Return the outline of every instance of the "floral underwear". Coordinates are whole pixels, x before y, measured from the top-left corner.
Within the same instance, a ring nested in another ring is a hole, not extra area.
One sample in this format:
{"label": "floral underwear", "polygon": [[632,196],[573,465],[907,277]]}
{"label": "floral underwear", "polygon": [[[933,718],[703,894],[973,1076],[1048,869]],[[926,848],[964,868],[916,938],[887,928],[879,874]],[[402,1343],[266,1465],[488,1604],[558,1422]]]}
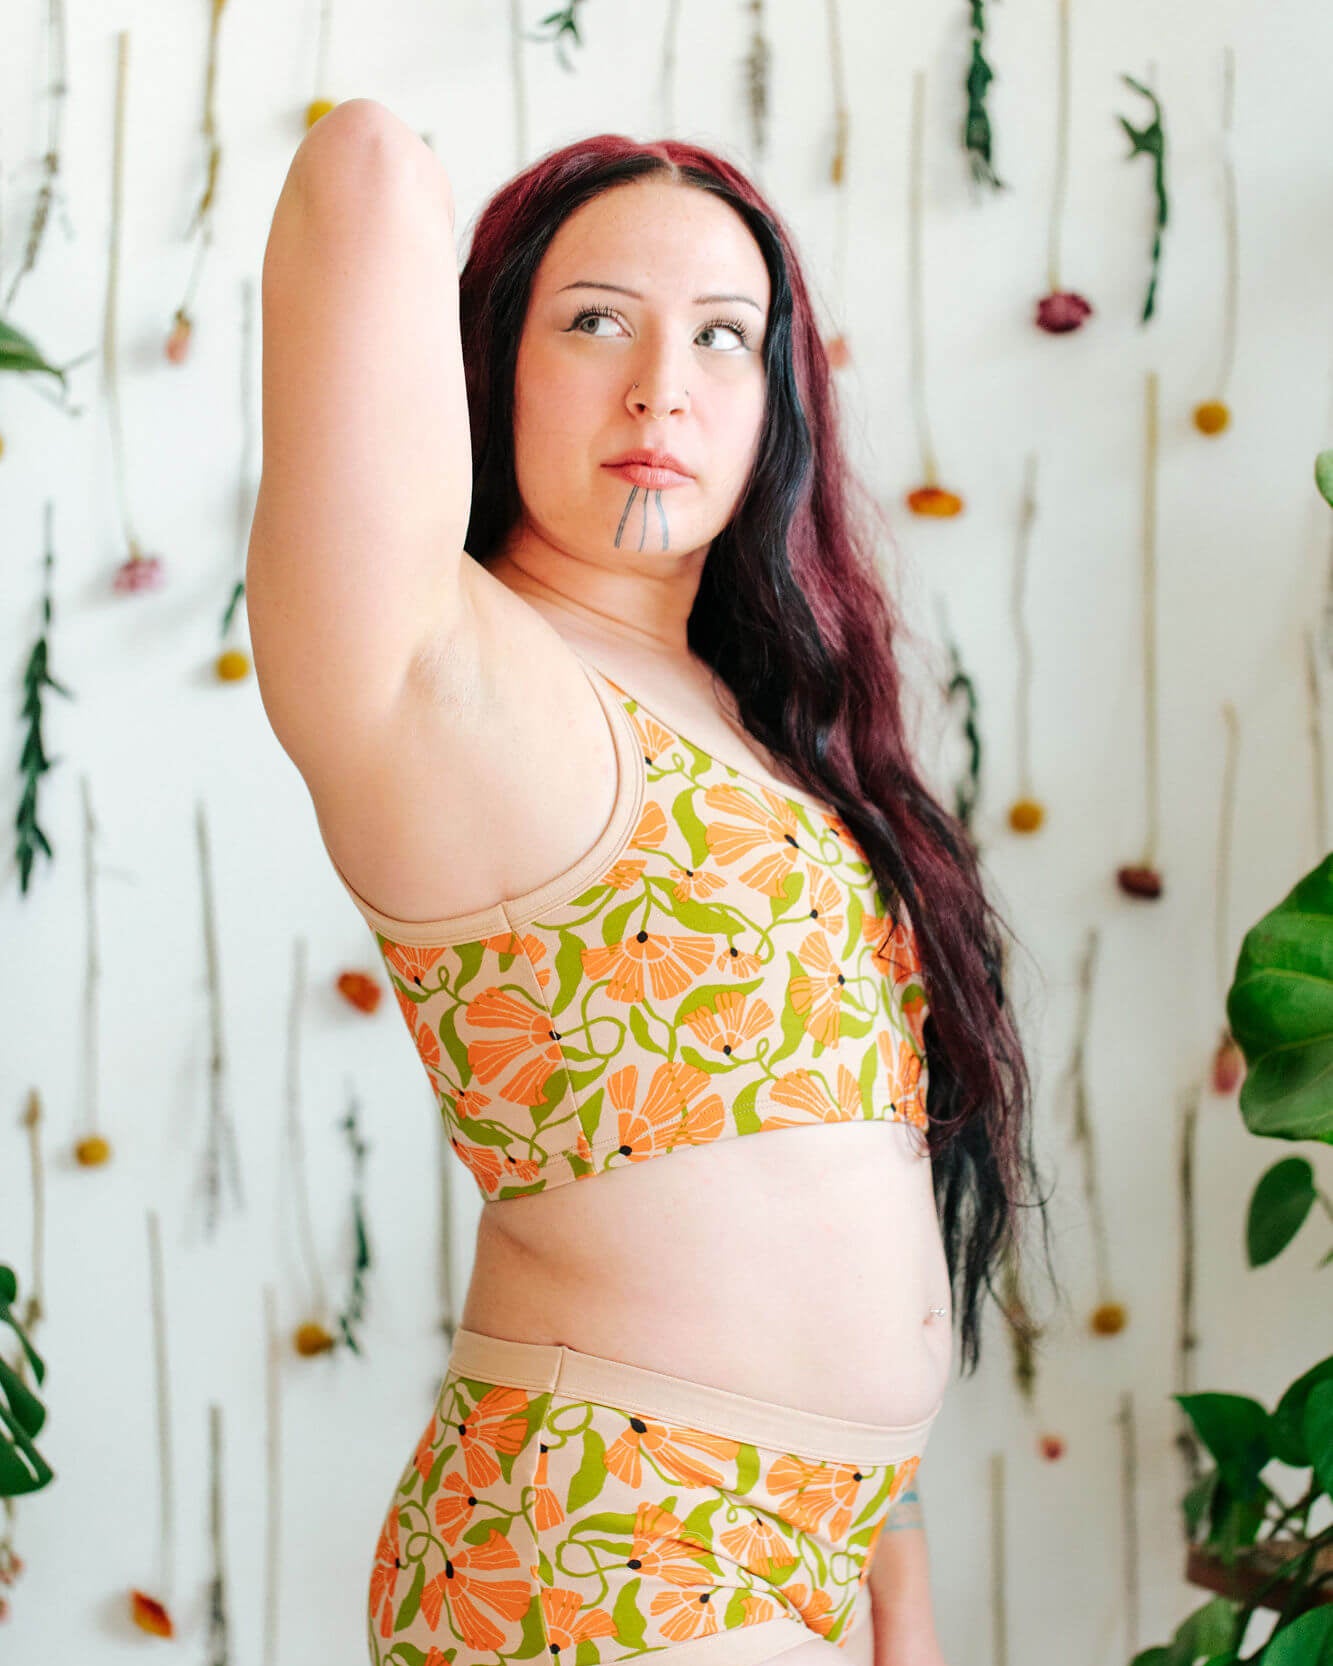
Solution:
{"label": "floral underwear", "polygon": [[935,1413],[911,1426],[847,1422],[556,1345],[518,1342],[459,1329],[433,1413],[400,1479],[382,1526],[369,1586],[368,1637],[373,1666],[508,1666],[509,1662],[601,1666],[649,1655],[656,1666],[752,1666],[814,1637],[846,1649],[848,1661],[869,1658],[869,1556],[892,1508],[915,1476]]}

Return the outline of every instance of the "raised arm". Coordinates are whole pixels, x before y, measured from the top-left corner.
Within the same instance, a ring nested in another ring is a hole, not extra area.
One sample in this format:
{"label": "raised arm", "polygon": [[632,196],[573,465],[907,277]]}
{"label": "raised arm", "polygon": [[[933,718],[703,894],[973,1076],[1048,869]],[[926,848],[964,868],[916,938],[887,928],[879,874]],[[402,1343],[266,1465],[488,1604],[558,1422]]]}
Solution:
{"label": "raised arm", "polygon": [[248,551],[247,602],[257,676],[267,716],[280,742],[311,785],[376,747],[417,655],[431,656],[462,627],[461,563],[471,498],[470,438],[460,343],[452,187],[441,164],[411,129],[375,100],[353,98],[321,119],[297,148],[274,214],[263,265],[263,469]]}

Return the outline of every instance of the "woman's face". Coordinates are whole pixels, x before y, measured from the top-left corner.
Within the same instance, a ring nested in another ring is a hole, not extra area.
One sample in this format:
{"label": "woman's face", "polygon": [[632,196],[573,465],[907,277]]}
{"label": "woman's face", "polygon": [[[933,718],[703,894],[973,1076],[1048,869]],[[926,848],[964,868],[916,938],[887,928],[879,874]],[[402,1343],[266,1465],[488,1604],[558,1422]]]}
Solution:
{"label": "woman's face", "polygon": [[[766,406],[763,346],[771,288],[763,256],[743,221],[725,202],[700,189],[652,181],[613,188],[584,205],[561,224],[535,275],[516,364],[514,432],[517,481],[528,529],[552,545],[601,565],[671,566],[682,554],[702,552],[730,519],[752,469]],[[689,474],[666,479],[606,465],[638,448],[669,452]]]}

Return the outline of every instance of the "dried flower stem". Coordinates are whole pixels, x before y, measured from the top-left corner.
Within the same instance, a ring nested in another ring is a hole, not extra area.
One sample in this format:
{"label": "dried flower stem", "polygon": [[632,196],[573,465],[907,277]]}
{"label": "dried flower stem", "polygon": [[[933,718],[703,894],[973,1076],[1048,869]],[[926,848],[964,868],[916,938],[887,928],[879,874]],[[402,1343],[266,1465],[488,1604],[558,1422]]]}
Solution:
{"label": "dried flower stem", "polygon": [[288,1011],[286,1095],[286,1141],[293,1179],[293,1196],[299,1238],[311,1292],[312,1313],[322,1324],[328,1316],[328,1301],[315,1245],[306,1166],[299,1077],[300,1039],[306,980],[306,946],[304,938],[298,936],[293,947],[292,985]]}
{"label": "dried flower stem", "polygon": [[1006,1596],[1007,1579],[1005,1561],[1006,1546],[1005,1515],[1005,1454],[998,1450],[991,1453],[989,1469],[990,1477],[991,1555],[991,1606],[992,1636],[991,1657],[995,1666],[1008,1666],[1008,1626]]}
{"label": "dried flower stem", "polygon": [[[21,279],[34,268],[52,208],[55,204],[56,181],[60,168],[60,145],[64,100],[68,90],[66,78],[66,24],[63,0],[47,0],[47,33],[48,53],[51,63],[51,79],[48,84],[48,145],[42,159],[43,177],[37,196],[21,263],[12,280],[4,302],[4,312],[10,313]],[[72,237],[73,231],[61,207],[67,232]]]}
{"label": "dried flower stem", "polygon": [[[1195,1330],[1195,1279],[1197,1238],[1194,1184],[1194,1164],[1201,1093],[1198,1081],[1188,1085],[1183,1094],[1178,1168],[1181,1221],[1180,1299],[1176,1365],[1176,1394],[1194,1393],[1194,1367],[1199,1338]],[[1183,1458],[1191,1485],[1202,1472],[1200,1446],[1191,1421],[1177,1403],[1177,1428],[1175,1443]]]}
{"label": "dried flower stem", "polygon": [[240,356],[241,385],[240,390],[242,445],[236,504],[234,559],[236,577],[221,621],[220,638],[225,642],[245,590],[245,580],[249,535],[257,492],[254,464],[257,437],[254,419],[253,373],[254,305],[255,287],[253,279],[248,277],[242,288],[242,314]]}
{"label": "dried flower stem", "polygon": [[222,157],[217,124],[215,102],[219,36],[221,15],[227,0],[210,0],[210,25],[206,64],[204,102],[201,127],[207,146],[206,175],[204,189],[185,233],[187,240],[199,229],[201,233],[185,294],[176,314],[177,319],[189,317],[202,271],[204,258],[213,241],[213,208]]}
{"label": "dried flower stem", "polygon": [[1155,868],[1160,839],[1156,613],[1157,572],[1156,567],[1157,479],[1159,439],[1158,404],[1158,375],[1154,370],[1146,373],[1145,402],[1145,459],[1143,488],[1142,573],[1142,624],[1145,713],[1145,760],[1148,830],[1142,866]]}
{"label": "dried flower stem", "polygon": [[912,394],[922,462],[923,483],[928,486],[937,486],[939,477],[936,456],[930,435],[925,398],[925,343],[922,246],[925,81],[925,72],[919,69],[914,73],[909,158],[910,180],[909,203],[909,270],[911,369]]}
{"label": "dried flower stem", "polygon": [[279,1358],[280,1343],[274,1290],[270,1284],[264,1286],[265,1380],[266,1430],[265,1434],[267,1491],[266,1502],[266,1541],[264,1563],[264,1609],[262,1666],[277,1666],[279,1619],[279,1565],[281,1541],[281,1406]]}
{"label": "dried flower stem", "polygon": [[1235,355],[1238,320],[1239,240],[1237,183],[1232,139],[1233,135],[1235,66],[1234,49],[1228,44],[1224,49],[1223,76],[1222,154],[1226,237],[1225,254],[1225,288],[1222,366],[1219,377],[1217,398],[1224,399],[1231,379]]}
{"label": "dried flower stem", "polygon": [[102,344],[108,418],[112,447],[113,474],[125,540],[132,559],[147,559],[133,525],[129,505],[125,449],[120,408],[117,350],[117,324],[121,238],[123,226],[123,190],[125,147],[125,129],[128,83],[129,30],[117,32],[117,71],[114,113],[110,239]]}
{"label": "dried flower stem", "polygon": [[1323,764],[1324,750],[1322,715],[1322,700],[1313,630],[1307,629],[1303,637],[1305,653],[1306,682],[1312,765],[1313,791],[1314,834],[1317,858],[1329,849],[1327,790]]}
{"label": "dried flower stem", "polygon": [[830,180],[834,187],[834,230],[832,268],[833,312],[840,328],[845,320],[845,277],[849,206],[847,187],[849,169],[850,113],[846,90],[845,65],[838,0],[826,0],[826,9],[835,116],[835,146],[830,169]]}
{"label": "dried flower stem", "polygon": [[1030,738],[1032,647],[1023,612],[1031,531],[1036,512],[1035,490],[1037,467],[1036,453],[1030,453],[1027,458],[1016,545],[1014,580],[1011,596],[1011,610],[1018,651],[1017,723],[1019,795],[1030,798],[1034,796],[1031,762]]}
{"label": "dried flower stem", "polygon": [[196,831],[200,871],[211,1046],[209,1069],[209,1114],[203,1183],[206,1203],[206,1233],[211,1236],[216,1226],[222,1186],[220,1175],[225,1155],[237,1208],[244,1207],[234,1126],[225,1104],[226,1072],[219,959],[209,845],[203,804],[196,804]]}
{"label": "dried flower stem", "polygon": [[329,52],[332,26],[332,0],[321,0],[319,21],[316,46],[316,68],[314,86],[314,96],[318,98],[327,96]]}
{"label": "dried flower stem", "polygon": [[1061,291],[1059,246],[1068,180],[1070,93],[1070,0],[1058,0],[1057,117],[1056,162],[1049,232],[1047,286],[1050,293]]}
{"label": "dried flower stem", "polygon": [[153,1328],[158,1445],[160,1517],[159,1560],[161,1601],[168,1610],[172,1608],[174,1599],[173,1555],[175,1535],[170,1396],[170,1384],[167,1361],[167,1330],[162,1251],[158,1213],[150,1208],[147,1214],[150,1256],[151,1308]]}
{"label": "dried flower stem", "polygon": [[[751,136],[751,150],[756,163],[761,164],[767,151],[771,60],[771,49],[765,33],[764,14],[764,0],[747,0],[752,19],[750,40],[743,67],[747,107]],[[678,0],[673,0],[671,8],[671,27],[674,31],[679,9]]]}
{"label": "dried flower stem", "polygon": [[1128,1390],[1121,1394],[1119,1420],[1122,1442],[1122,1510],[1124,1561],[1124,1594],[1123,1611],[1126,1629],[1126,1646],[1131,1655],[1138,1652],[1137,1640],[1140,1634],[1139,1557],[1137,1510],[1138,1476],[1136,1437],[1133,1397]]}
{"label": "dried flower stem", "polygon": [[91,800],[91,788],[86,774],[80,775],[84,838],[85,954],[83,1081],[81,1098],[85,1113],[81,1119],[80,1138],[86,1138],[99,1132],[99,1088],[101,1079],[99,1030],[101,966],[97,920],[97,868],[94,846],[98,831]]}
{"label": "dried flower stem", "polygon": [[52,860],[53,850],[37,819],[38,783],[54,763],[46,754],[42,733],[42,689],[48,687],[70,699],[72,693],[50,675],[50,631],[52,619],[51,578],[54,562],[52,534],[52,505],[48,498],[44,510],[45,548],[43,560],[42,630],[33,645],[24,668],[22,709],[26,724],[19,765],[24,784],[15,821],[21,893],[26,893],[38,849]]}
{"label": "dried flower stem", "polygon": [[515,169],[521,169],[525,164],[528,152],[527,100],[523,51],[523,33],[521,9],[521,0],[510,0],[510,59],[515,128]]}
{"label": "dried flower stem", "polygon": [[1229,931],[1232,845],[1236,807],[1237,762],[1239,739],[1238,717],[1233,702],[1223,701],[1223,715],[1226,728],[1226,747],[1219,819],[1217,878],[1215,894],[1215,968],[1220,1006],[1225,1009],[1226,995],[1230,982],[1231,953],[1229,947]]}
{"label": "dried flower stem", "polygon": [[209,1409],[210,1461],[210,1534],[213,1571],[209,1586],[208,1646],[210,1651],[209,1666],[228,1666],[229,1657],[223,1493],[222,1410],[218,1404],[211,1403]]}
{"label": "dried flower stem", "polygon": [[1072,1136],[1080,1152],[1083,1183],[1093,1235],[1095,1274],[1099,1303],[1113,1300],[1108,1243],[1098,1177],[1096,1143],[1089,1106],[1086,1063],[1086,1047],[1090,1024],[1094,963],[1100,940],[1098,928],[1090,927],[1078,971],[1079,1006],[1076,1018],[1074,1048],[1067,1071],[1072,1112]]}
{"label": "dried flower stem", "polygon": [[349,1086],[349,1106],[347,1114],[340,1126],[347,1137],[353,1160],[352,1221],[355,1250],[350,1292],[346,1307],[339,1316],[338,1325],[344,1343],[356,1354],[362,1353],[352,1327],[363,1318],[365,1299],[365,1275],[374,1265],[369,1245],[364,1206],[364,1177],[365,1159],[369,1146],[361,1139],[357,1126],[358,1102]]}

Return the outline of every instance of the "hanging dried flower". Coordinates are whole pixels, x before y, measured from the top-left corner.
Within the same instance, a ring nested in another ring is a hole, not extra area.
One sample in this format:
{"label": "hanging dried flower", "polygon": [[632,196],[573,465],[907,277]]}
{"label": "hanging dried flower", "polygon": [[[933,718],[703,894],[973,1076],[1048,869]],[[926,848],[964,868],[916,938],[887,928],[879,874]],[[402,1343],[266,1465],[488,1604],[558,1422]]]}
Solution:
{"label": "hanging dried flower", "polygon": [[[70,84],[66,66],[66,23],[63,6],[52,4],[46,8],[48,56],[47,70],[42,79],[42,87],[50,102],[46,144],[41,159],[42,181],[35,198],[33,215],[21,262],[4,300],[6,310],[12,308],[20,281],[35,267],[42,240],[56,202],[55,183],[60,173],[61,119]],[[73,230],[62,201],[61,215],[67,233],[73,238]]]}
{"label": "hanging dried flower", "polygon": [[986,105],[987,91],[995,75],[984,57],[985,19],[984,0],[970,0],[971,54],[966,83],[967,109],[964,130],[964,147],[968,155],[971,174],[976,183],[998,190],[1009,189],[995,173],[992,162],[992,127]]}
{"label": "hanging dried flower", "polygon": [[1198,431],[1209,436],[1220,433],[1228,427],[1230,420],[1229,406],[1219,400],[1208,400],[1200,403],[1193,412],[1193,420]]}
{"label": "hanging dried flower", "polygon": [[306,942],[299,936],[293,944],[292,989],[288,1008],[285,1136],[284,1155],[289,1168],[299,1238],[311,1291],[309,1315],[293,1334],[293,1343],[298,1354],[307,1358],[332,1349],[337,1343],[324,1320],[330,1310],[314,1240],[301,1113],[299,1078],[300,1035],[306,990]]}
{"label": "hanging dried flower", "polygon": [[1039,1437],[1038,1448],[1039,1454],[1045,1461],[1056,1461],[1065,1455],[1066,1443],[1062,1436],[1045,1432]]}
{"label": "hanging dried flower", "polygon": [[1118,1334],[1124,1329],[1127,1323],[1127,1311],[1123,1304],[1115,1301],[1100,1304],[1093,1312],[1090,1323],[1093,1334],[1101,1336],[1110,1336]]}
{"label": "hanging dried flower", "polygon": [[137,1589],[131,1589],[131,1618],[140,1629],[152,1635],[169,1638],[174,1636],[173,1624],[165,1606],[156,1599]]}
{"label": "hanging dried flower", "polygon": [[165,356],[169,362],[178,365],[183,364],[186,360],[191,339],[192,321],[183,307],[178,308],[174,316],[173,326],[165,346]]}
{"label": "hanging dried flower", "polygon": [[1061,334],[1077,330],[1094,311],[1091,305],[1081,294],[1063,288],[1060,275],[1060,239],[1064,203],[1067,189],[1069,148],[1070,52],[1069,0],[1059,0],[1058,18],[1057,127],[1055,180],[1048,238],[1048,292],[1037,304],[1035,318],[1037,327],[1048,333]]}
{"label": "hanging dried flower", "polygon": [[229,649],[222,652],[217,658],[215,666],[218,681],[231,682],[245,680],[250,675],[251,663],[249,656],[241,649]]}
{"label": "hanging dried flower", "polygon": [[304,124],[307,131],[314,127],[317,121],[330,112],[335,106],[335,101],[325,98],[316,98],[307,104],[304,115]]}
{"label": "hanging dried flower", "polygon": [[303,1357],[313,1357],[333,1350],[337,1345],[337,1340],[327,1328],[315,1321],[304,1321],[298,1326],[293,1334],[293,1343],[296,1353]]}
{"label": "hanging dried flower", "polygon": [[113,590],[120,594],[132,594],[160,588],[165,578],[163,563],[161,556],[145,554],[131,538],[129,555],[116,570],[113,576]]}
{"label": "hanging dried flower", "polygon": [[935,518],[952,518],[963,512],[963,498],[940,485],[938,466],[928,424],[925,394],[925,347],[922,244],[925,76],[921,69],[914,73],[910,149],[909,248],[911,361],[913,400],[924,474],[922,484],[906,493],[905,502],[914,515]]}
{"label": "hanging dried flower", "polygon": [[381,986],[373,977],[363,971],[350,970],[340,973],[336,981],[336,986],[339,992],[353,1008],[364,1013],[374,1013],[379,1006],[382,994]]}
{"label": "hanging dried flower", "polygon": [[1244,1054],[1228,1027],[1224,1026],[1215,1050],[1212,1063],[1212,1085],[1214,1093],[1221,1095],[1229,1095],[1237,1091],[1246,1073]]}
{"label": "hanging dried flower", "polygon": [[1153,107],[1153,120],[1140,130],[1123,116],[1117,117],[1132,144],[1127,161],[1143,153],[1153,159],[1156,218],[1151,260],[1151,273],[1141,321],[1146,322],[1153,316],[1160,263],[1163,231],[1168,222],[1168,203],[1165,180],[1165,132],[1162,124],[1160,103],[1149,87],[1126,74],[1121,77],[1128,85],[1150,101]]}
{"label": "hanging dried flower", "polygon": [[1150,900],[1160,898],[1163,890],[1162,875],[1154,868],[1147,865],[1126,865],[1117,869],[1116,879],[1120,890],[1127,895]]}
{"label": "hanging dried flower", "polygon": [[160,1225],[156,1210],[147,1210],[150,1272],[151,1307],[154,1341],[154,1376],[157,1419],[157,1451],[159,1471],[159,1588],[164,1593],[161,1599],[135,1587],[130,1593],[131,1616],[136,1626],[152,1635],[171,1638],[175,1633],[169,1610],[173,1596],[174,1496],[171,1452],[166,1311]]}
{"label": "hanging dried flower", "polygon": [[1016,543],[1015,575],[1012,593],[1012,614],[1018,661],[1017,712],[1019,796],[1009,809],[1010,830],[1023,834],[1038,831],[1045,819],[1044,807],[1035,796],[1031,763],[1030,730],[1032,652],[1023,612],[1030,535],[1036,512],[1036,455],[1031,452],[1027,458]]}
{"label": "hanging dried flower", "polygon": [[1124,894],[1149,900],[1161,897],[1163,882],[1154,859],[1160,841],[1159,818],[1157,661],[1156,644],[1156,500],[1158,445],[1158,376],[1153,370],[1146,375],[1145,402],[1145,462],[1143,475],[1142,560],[1141,600],[1145,718],[1145,766],[1148,827],[1144,852],[1139,861],[1119,867],[1116,882]]}
{"label": "hanging dried flower", "polygon": [[1045,815],[1044,807],[1039,801],[1029,798],[1019,798],[1010,807],[1008,819],[1011,830],[1021,834],[1026,834],[1038,831],[1044,823]]}
{"label": "hanging dried flower", "polygon": [[104,1165],[111,1157],[111,1148],[108,1141],[99,1134],[80,1139],[75,1146],[75,1157],[78,1164],[84,1167],[94,1167]]}

